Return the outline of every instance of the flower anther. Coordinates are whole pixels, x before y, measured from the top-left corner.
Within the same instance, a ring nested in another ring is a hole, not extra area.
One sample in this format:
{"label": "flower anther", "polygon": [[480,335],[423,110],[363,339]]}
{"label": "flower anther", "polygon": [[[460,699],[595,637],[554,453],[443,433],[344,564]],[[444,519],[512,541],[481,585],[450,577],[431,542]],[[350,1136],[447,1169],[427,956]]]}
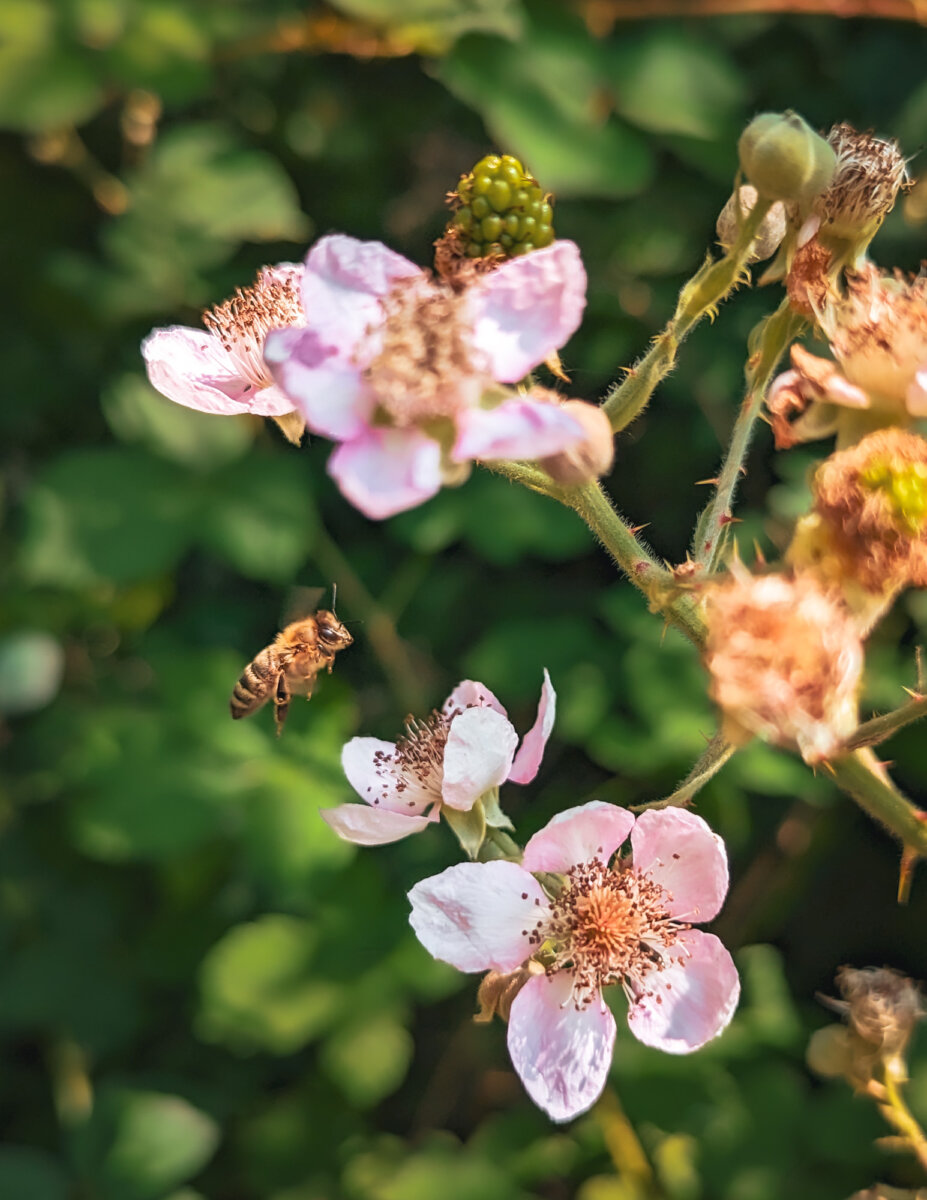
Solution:
{"label": "flower anther", "polygon": [[443,706],[422,719],[407,718],[404,734],[395,743],[368,737],[353,738],[343,749],[342,762],[348,781],[365,804],[348,803],[321,811],[324,820],[345,840],[366,845],[386,844],[420,831],[439,818],[443,806],[467,813],[480,798],[506,781],[524,784],[535,778],[555,718],[556,696],[546,670],[536,720],[521,742],[502,705],[488,688],[474,681],[465,681],[456,687]]}
{"label": "flower anther", "polygon": [[284,263],[260,269],[252,285],[237,290],[233,297],[203,312],[204,329],[176,326],[153,330],[141,345],[150,383],[163,395],[181,405],[204,412],[225,415],[248,413],[276,418],[293,412],[295,406],[276,386],[262,354],[269,331],[303,325],[304,317],[299,294],[299,279],[303,270],[296,264]]}

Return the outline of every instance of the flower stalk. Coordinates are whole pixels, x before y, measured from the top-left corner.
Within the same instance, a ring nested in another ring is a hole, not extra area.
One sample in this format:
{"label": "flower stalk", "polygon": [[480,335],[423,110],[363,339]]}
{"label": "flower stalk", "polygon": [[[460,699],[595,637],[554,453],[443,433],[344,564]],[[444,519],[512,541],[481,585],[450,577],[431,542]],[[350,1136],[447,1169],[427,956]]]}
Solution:
{"label": "flower stalk", "polygon": [[674,316],[654,341],[649,351],[628,373],[625,379],[611,388],[602,404],[615,432],[623,430],[643,411],[659,383],[673,370],[679,345],[704,316],[713,317],[718,306],[745,277],[754,239],[773,202],[761,198],[744,220],[736,240],[727,253],[716,262],[709,258],[682,289]]}

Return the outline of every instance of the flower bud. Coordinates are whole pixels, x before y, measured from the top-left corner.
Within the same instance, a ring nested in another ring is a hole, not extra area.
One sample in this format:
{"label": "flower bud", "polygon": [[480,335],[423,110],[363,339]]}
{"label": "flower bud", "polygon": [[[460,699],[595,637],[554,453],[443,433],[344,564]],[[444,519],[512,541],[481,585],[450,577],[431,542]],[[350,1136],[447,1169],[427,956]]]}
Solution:
{"label": "flower bud", "polygon": [[801,116],[789,110],[783,113],[763,113],[754,118],[741,135],[738,145],[741,165],[745,174],[761,196],[770,200],[786,200],[807,204],[830,184],[836,165],[836,154],[832,147],[809,127]]}
{"label": "flower bud", "polygon": [[583,440],[556,454],[542,460],[540,464],[554,481],[565,486],[580,485],[602,477],[611,470],[614,452],[614,437],[609,420],[603,410],[597,406],[580,400],[567,400],[561,404],[561,408],[579,423],[585,434]]}
{"label": "flower bud", "polygon": [[[718,241],[725,251],[729,251],[735,243],[742,223],[755,206],[759,195],[753,185],[743,185],[732,194],[719,215],[716,226]],[[788,224],[784,203],[777,201],[766,214],[751,244],[749,261],[755,262],[767,259],[776,251],[786,235]]]}

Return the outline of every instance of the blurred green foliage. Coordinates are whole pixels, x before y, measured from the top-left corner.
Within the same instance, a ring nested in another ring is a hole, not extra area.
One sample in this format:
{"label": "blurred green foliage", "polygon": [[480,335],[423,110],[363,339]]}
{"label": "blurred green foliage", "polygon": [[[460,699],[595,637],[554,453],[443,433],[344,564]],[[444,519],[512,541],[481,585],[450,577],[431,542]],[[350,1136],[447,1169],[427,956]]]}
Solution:
{"label": "blurred green foliage", "polygon": [[[455,859],[447,830],[362,854],[333,837],[316,809],[349,799],[339,748],[355,732],[394,737],[410,704],[426,709],[465,675],[484,679],[527,727],[545,664],[560,694],[558,726],[538,782],[503,798],[525,835],[560,808],[597,796],[630,805],[669,792],[714,732],[694,652],[650,616],[568,511],[486,475],[382,526],[351,512],[326,479],[321,440],[297,452],[259,421],[209,418],[168,404],[147,386],[137,345],[152,324],[190,323],[266,262],[300,258],[316,230],[382,238],[423,263],[445,219],[441,197],[487,149],[515,152],[557,197],[557,233],[579,241],[591,276],[587,323],[563,354],[576,394],[596,399],[670,314],[678,287],[701,261],[734,172],[736,132],[753,111],[794,106],[821,127],[842,119],[902,137],[910,154],[925,141],[927,32],[917,25],[777,16],[626,22],[594,37],[574,5],[541,0],[341,0],[330,7],[181,0],[3,0],[0,4],[0,246],[7,267],[0,498],[3,520],[0,710],[5,772],[0,791],[0,1197],[21,1200],[511,1200],[532,1196],[589,1200],[838,1200],[879,1177],[916,1185],[914,1165],[873,1147],[882,1127],[865,1103],[808,1075],[802,1052],[838,963],[891,964],[923,978],[927,887],[918,879],[909,909],[895,907],[896,848],[846,801],[791,759],[758,745],[735,758],[700,795],[699,808],[729,841],[735,887],[717,930],[738,952],[746,999],[728,1035],[691,1059],[662,1056],[620,1036],[613,1081],[655,1173],[646,1184],[620,1159],[607,1112],[557,1130],[529,1105],[507,1065],[502,1030],[471,1025],[475,983],[428,959],[407,928],[405,890]],[[738,401],[746,332],[772,299],[743,292],[686,346],[680,367],[621,445],[610,488],[662,556],[679,559]],[[225,704],[238,673],[284,619],[291,584],[327,587],[334,579],[357,640],[308,707],[297,703],[278,742],[268,713],[233,726]],[[775,456],[762,438],[745,484],[741,543],[775,554],[804,503],[809,451]],[[871,653],[868,700],[887,708],[913,678],[913,649],[927,623],[927,604],[911,596],[886,623]],[[898,207],[874,246],[885,264],[916,267],[927,229],[924,202]],[[902,785],[923,798],[927,753],[915,727],[890,746]],[[927,1056],[919,1058],[911,1101],[927,1119]]]}

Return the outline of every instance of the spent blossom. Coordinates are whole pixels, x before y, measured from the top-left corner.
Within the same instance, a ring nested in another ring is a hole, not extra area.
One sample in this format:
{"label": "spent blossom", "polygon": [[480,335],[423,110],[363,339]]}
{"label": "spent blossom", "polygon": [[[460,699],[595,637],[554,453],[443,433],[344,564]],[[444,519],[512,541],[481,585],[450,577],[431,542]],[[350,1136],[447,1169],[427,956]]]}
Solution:
{"label": "spent blossom", "polygon": [[[626,809],[595,801],[560,813],[528,842],[520,865],[510,861],[459,864],[415,885],[410,893],[412,927],[430,954],[466,972],[516,973],[514,997],[507,996],[509,1055],[532,1100],[556,1121],[568,1120],[589,1108],[600,1095],[608,1075],[616,1031],[615,1020],[603,997],[603,988],[619,985],[628,999],[628,1027],[642,1043],[672,1053],[689,1053],[723,1032],[739,999],[739,977],[729,954],[717,937],[691,927],[712,919],[719,911],[729,884],[725,846],[700,817],[679,808],[645,812],[636,820]],[[560,876],[560,888],[546,890],[537,876]],[[631,856],[613,857],[630,834]]]}
{"label": "spent blossom", "polygon": [[899,272],[887,277],[871,264],[847,274],[846,295],[831,293],[816,316],[836,361],[819,358],[798,346],[792,346],[792,369],[780,375],[771,387],[767,401],[779,446],[830,435],[836,428],[834,409],[820,410],[819,404],[870,411],[889,425],[927,416],[927,277],[910,278]]}
{"label": "spent blossom", "polygon": [[896,141],[878,137],[870,132],[859,132],[850,123],[842,122],[832,127],[826,138],[837,157],[835,174],[829,186],[814,199],[812,219],[822,237],[848,240],[862,252],[876,233],[884,218],[893,207],[900,190],[906,185],[908,174],[905,160]]}
{"label": "spent blossom", "polygon": [[365,804],[350,803],[321,811],[324,819],[343,839],[364,845],[386,844],[418,832],[439,819],[442,807],[466,813],[483,797],[505,781],[526,784],[535,778],[555,719],[556,695],[546,669],[535,723],[521,741],[499,700],[482,684],[468,679],[457,686],[442,706],[423,720],[407,719],[406,734],[394,743],[371,737],[355,737],[343,748],[342,763],[346,777]]}
{"label": "spent blossom", "polygon": [[[294,412],[295,406],[275,384],[262,356],[267,335],[273,329],[302,325],[304,318],[297,285],[303,269],[298,264],[284,263],[261,268],[251,286],[237,289],[234,296],[204,313],[204,329],[181,326],[154,329],[141,344],[150,383],[164,396],[183,406],[203,412],[222,415],[250,414],[283,419]],[[293,430],[293,421],[283,422],[284,431]]]}
{"label": "spent blossom", "polygon": [[327,465],[343,494],[368,517],[383,518],[416,505],[434,495],[444,483],[461,482],[472,459],[538,459],[558,453],[583,438],[583,430],[564,408],[498,387],[518,381],[559,349],[578,327],[585,302],[585,274],[576,244],[564,240],[504,263],[459,290],[441,282],[382,244],[335,234],[321,239],[309,252],[300,286],[306,326],[278,331],[268,338],[264,354],[276,381],[302,413],[310,430],[339,442]]}
{"label": "spent blossom", "polygon": [[752,576],[740,566],[727,580],[706,589],[707,636],[704,659],[710,676],[710,694],[723,712],[726,737],[739,744],[756,735],[775,744],[795,744],[807,763],[817,763],[835,755],[857,726],[857,695],[863,663],[863,649],[856,626],[849,612],[809,574]]}
{"label": "spent blossom", "polygon": [[857,580],[867,591],[894,592],[905,586],[927,587],[927,440],[907,430],[891,426],[868,435],[855,445],[832,455],[819,466],[813,478],[814,511],[826,525],[832,552],[839,557],[843,574]]}

